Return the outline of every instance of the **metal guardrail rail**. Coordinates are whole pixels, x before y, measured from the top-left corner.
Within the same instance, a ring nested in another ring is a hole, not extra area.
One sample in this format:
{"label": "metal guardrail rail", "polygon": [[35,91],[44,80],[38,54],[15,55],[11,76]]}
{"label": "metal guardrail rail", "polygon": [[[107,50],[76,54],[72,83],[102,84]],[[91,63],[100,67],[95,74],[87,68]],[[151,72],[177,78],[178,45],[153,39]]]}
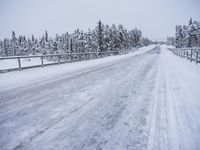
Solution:
{"label": "metal guardrail rail", "polygon": [[180,58],[185,58],[190,60],[192,62],[196,62],[197,64],[200,63],[200,47],[197,47],[193,48],[167,48],[176,55],[182,57]]}
{"label": "metal guardrail rail", "polygon": [[[72,53],[58,54],[42,55],[24,56],[16,56],[4,57],[0,57],[0,67],[1,65],[1,60],[14,59],[16,59],[18,63],[17,65],[18,67],[11,68],[5,69],[0,69],[0,73],[4,73],[6,72],[19,70],[20,71],[26,69],[32,68],[41,67],[52,65],[67,63],[72,62],[86,60],[100,58],[108,56],[115,55],[126,54],[134,50],[131,50],[127,51],[115,51],[99,52],[95,52],[77,53]],[[40,64],[37,65],[25,66],[22,65],[21,60],[25,58],[40,58]],[[50,60],[48,61],[52,63],[44,63],[44,60]]]}

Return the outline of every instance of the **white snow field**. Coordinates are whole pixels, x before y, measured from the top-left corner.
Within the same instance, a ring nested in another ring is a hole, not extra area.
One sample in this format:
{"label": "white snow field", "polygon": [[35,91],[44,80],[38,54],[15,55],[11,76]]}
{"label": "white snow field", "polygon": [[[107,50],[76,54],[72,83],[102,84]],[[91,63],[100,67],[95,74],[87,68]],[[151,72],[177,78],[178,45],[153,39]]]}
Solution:
{"label": "white snow field", "polygon": [[153,45],[138,52],[120,56],[115,56],[94,60],[27,70],[0,74],[0,149],[5,150],[109,150],[200,150],[200,91],[199,87],[200,83],[200,66],[172,54],[165,45],[157,46]]}

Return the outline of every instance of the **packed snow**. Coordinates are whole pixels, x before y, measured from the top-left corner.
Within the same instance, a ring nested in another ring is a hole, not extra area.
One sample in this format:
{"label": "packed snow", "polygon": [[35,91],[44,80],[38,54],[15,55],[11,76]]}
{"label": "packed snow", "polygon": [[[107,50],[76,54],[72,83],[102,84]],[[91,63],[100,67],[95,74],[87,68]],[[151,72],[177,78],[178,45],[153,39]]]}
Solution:
{"label": "packed snow", "polygon": [[118,56],[114,56],[93,60],[53,66],[0,74],[1,83],[0,86],[0,149],[5,150],[9,149],[14,150],[23,149],[36,150],[34,149],[86,150],[102,149],[109,150],[178,150],[196,150],[200,149],[200,121],[199,117],[200,111],[200,93],[198,87],[200,84],[200,66],[185,59],[180,58],[169,51],[165,45],[152,45],[134,53]]}

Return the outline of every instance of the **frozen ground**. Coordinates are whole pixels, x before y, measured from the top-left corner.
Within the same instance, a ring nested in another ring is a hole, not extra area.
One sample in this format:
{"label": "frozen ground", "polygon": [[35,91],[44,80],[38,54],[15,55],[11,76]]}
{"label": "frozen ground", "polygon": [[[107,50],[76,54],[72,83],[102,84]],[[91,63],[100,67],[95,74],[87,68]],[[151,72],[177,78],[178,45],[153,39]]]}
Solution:
{"label": "frozen ground", "polygon": [[115,56],[102,59],[48,67],[42,69],[40,68],[2,74],[0,74],[0,149],[4,150],[11,149],[29,149],[33,150],[37,149],[86,150],[102,149],[107,150],[172,150],[196,150],[200,149],[200,120],[199,116],[200,112],[199,90],[200,80],[200,66],[178,57],[174,55],[166,49],[166,46],[151,46],[135,54],[130,54],[122,56]]}

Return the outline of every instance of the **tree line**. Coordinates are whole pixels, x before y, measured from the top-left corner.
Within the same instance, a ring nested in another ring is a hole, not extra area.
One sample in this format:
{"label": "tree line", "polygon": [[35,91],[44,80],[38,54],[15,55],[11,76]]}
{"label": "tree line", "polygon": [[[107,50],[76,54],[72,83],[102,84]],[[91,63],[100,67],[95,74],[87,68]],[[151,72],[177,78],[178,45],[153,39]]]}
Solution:
{"label": "tree line", "polygon": [[42,37],[36,38],[32,35],[31,37],[21,36],[21,35],[17,37],[14,31],[12,31],[12,38],[6,38],[0,41],[0,56],[10,56],[27,55],[52,54],[73,53],[96,52],[100,52],[98,53],[109,51],[116,51],[116,55],[120,49],[125,51],[131,48],[135,47],[146,46],[152,43],[148,38],[142,37],[141,31],[136,28],[131,30],[128,30],[121,25],[116,26],[115,24],[111,25],[105,25],[100,21],[98,21],[97,26],[93,30],[89,29],[86,33],[82,30],[78,29],[71,34],[67,32],[61,35],[56,34],[54,38],[48,36],[47,30]]}
{"label": "tree line", "polygon": [[182,25],[184,26],[178,25],[176,27],[175,40],[175,44],[177,48],[190,47],[200,47],[200,20],[199,22],[197,21],[193,21],[191,17],[190,19],[188,25]]}

